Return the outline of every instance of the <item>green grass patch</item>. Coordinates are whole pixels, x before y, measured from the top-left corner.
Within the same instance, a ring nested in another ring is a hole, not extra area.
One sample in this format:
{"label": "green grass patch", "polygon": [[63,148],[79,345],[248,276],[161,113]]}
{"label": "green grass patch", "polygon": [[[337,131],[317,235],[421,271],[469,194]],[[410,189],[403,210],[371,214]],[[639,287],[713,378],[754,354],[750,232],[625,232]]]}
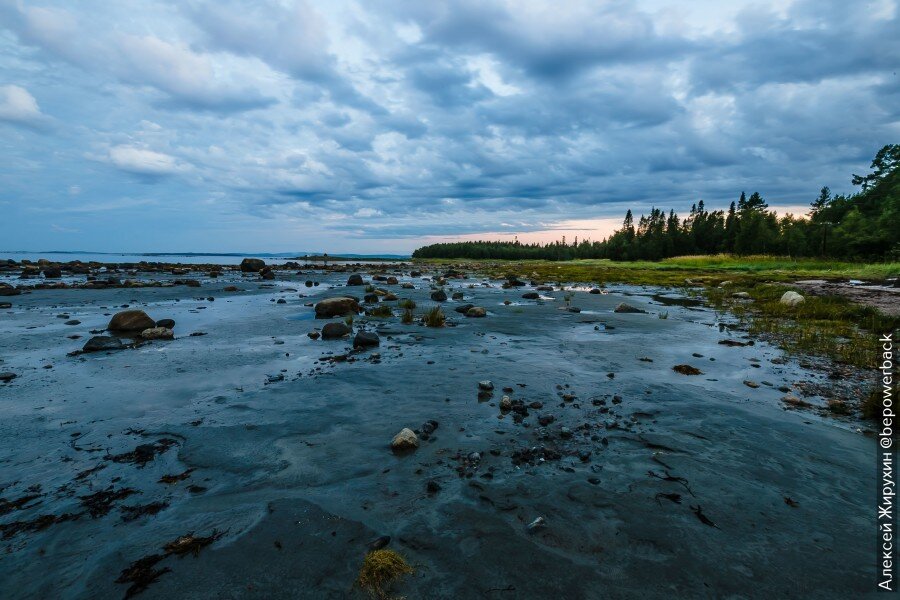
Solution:
{"label": "green grass patch", "polygon": [[[788,285],[762,284],[747,288],[729,287],[727,291],[719,288],[708,288],[705,292],[708,301],[718,309],[727,310],[736,315],[751,334],[769,336],[787,351],[799,354],[827,356],[840,362],[863,368],[872,368],[878,358],[879,346],[873,342],[881,333],[898,330],[900,318],[885,315],[872,308],[857,304],[844,297],[805,295],[805,301],[794,307],[781,304],[780,299],[784,292],[792,289]],[[737,291],[748,291],[753,302],[733,300],[731,294]]]}
{"label": "green grass patch", "polygon": [[561,261],[462,261],[436,260],[418,261],[424,264],[440,265],[449,264],[470,264],[479,271],[493,277],[506,279],[511,276],[546,281],[597,283],[622,283],[638,285],[675,286],[685,285],[685,280],[706,284],[717,284],[725,280],[745,285],[767,281],[785,282],[800,279],[857,279],[871,281],[880,281],[900,274],[900,262],[870,263],[849,263],[831,260],[811,259],[796,259],[773,256],[738,256],[721,254],[708,256],[685,256],[656,261],[617,262],[605,259]]}

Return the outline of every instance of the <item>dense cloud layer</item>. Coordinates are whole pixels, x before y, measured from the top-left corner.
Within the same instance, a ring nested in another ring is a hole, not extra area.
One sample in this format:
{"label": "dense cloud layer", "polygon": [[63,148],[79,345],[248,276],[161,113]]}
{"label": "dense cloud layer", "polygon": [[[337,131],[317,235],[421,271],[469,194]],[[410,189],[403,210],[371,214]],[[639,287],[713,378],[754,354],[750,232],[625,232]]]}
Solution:
{"label": "dense cloud layer", "polygon": [[900,140],[900,11],[897,0],[856,3],[816,0],[740,4],[701,2],[691,12],[675,11],[655,1],[526,2],[469,0],[454,3],[391,1],[373,3],[292,1],[70,2],[0,0],[0,202],[4,215],[0,248],[119,250],[405,251],[429,236],[542,232],[565,233],[568,222],[603,224],[596,238],[608,232],[608,218],[661,206],[683,211],[701,197],[710,206],[725,206],[743,190],[759,190],[773,206],[805,206],[823,184],[848,192],[850,171],[862,172],[878,146]]}

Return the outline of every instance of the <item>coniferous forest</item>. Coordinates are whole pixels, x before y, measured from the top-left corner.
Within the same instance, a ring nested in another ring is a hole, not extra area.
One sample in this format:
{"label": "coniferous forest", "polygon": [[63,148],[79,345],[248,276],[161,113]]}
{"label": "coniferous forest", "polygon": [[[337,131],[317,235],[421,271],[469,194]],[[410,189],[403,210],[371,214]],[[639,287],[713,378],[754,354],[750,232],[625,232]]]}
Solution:
{"label": "coniferous forest", "polygon": [[852,184],[858,187],[857,193],[833,195],[826,186],[811,203],[809,217],[777,216],[760,194],[755,191],[748,196],[744,193],[725,210],[707,210],[702,200],[692,206],[689,214],[684,219],[674,212],[656,208],[636,219],[630,209],[626,214],[622,227],[602,241],[576,240],[568,244],[564,240],[546,244],[523,244],[518,242],[474,241],[432,244],[418,249],[412,255],[417,258],[518,259],[563,260],[597,258],[620,260],[654,260],[683,255],[730,253],[741,255],[768,254],[798,257],[839,257],[843,259],[896,260],[900,255],[900,144],[890,144],[879,150],[871,164],[871,172],[866,175],[853,175]]}

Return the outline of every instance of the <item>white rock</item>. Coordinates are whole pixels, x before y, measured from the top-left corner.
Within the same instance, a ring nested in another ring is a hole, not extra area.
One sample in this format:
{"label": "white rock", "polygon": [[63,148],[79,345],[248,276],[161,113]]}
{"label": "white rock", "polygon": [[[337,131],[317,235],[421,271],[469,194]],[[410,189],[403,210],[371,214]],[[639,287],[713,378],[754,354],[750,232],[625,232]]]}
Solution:
{"label": "white rock", "polygon": [[780,303],[793,307],[805,301],[804,297],[798,293],[794,291],[786,291],[780,299]]}
{"label": "white rock", "polygon": [[391,443],[391,448],[395,450],[405,450],[414,449],[419,446],[419,441],[417,436],[410,428],[404,428],[394,437]]}
{"label": "white rock", "polygon": [[141,332],[141,337],[146,340],[170,340],[174,338],[173,330],[165,327],[154,327],[152,328],[147,328]]}

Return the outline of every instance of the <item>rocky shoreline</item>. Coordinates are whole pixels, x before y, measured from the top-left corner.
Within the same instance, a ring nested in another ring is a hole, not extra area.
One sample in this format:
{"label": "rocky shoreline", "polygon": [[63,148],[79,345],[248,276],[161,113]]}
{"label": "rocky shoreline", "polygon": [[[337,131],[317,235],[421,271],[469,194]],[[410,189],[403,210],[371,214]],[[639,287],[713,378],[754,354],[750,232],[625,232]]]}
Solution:
{"label": "rocky shoreline", "polygon": [[[586,286],[516,277],[486,279],[464,266],[422,267],[399,264],[310,266],[246,263],[242,266],[128,265],[59,265],[61,278],[34,276],[32,266],[7,263],[0,277],[4,289],[17,290],[0,320],[0,382],[0,536],[0,597],[32,597],[367,597],[356,578],[368,552],[392,550],[412,565],[413,573],[397,580],[392,591],[412,598],[563,597],[771,596],[801,581],[830,598],[866,590],[870,559],[865,520],[852,517],[866,506],[871,441],[854,418],[829,408],[837,393],[852,396],[857,382],[787,356],[701,303],[679,300],[671,290],[634,286]],[[790,566],[774,568],[769,559],[777,551]],[[822,555],[820,545],[843,548],[840,554]]]}

